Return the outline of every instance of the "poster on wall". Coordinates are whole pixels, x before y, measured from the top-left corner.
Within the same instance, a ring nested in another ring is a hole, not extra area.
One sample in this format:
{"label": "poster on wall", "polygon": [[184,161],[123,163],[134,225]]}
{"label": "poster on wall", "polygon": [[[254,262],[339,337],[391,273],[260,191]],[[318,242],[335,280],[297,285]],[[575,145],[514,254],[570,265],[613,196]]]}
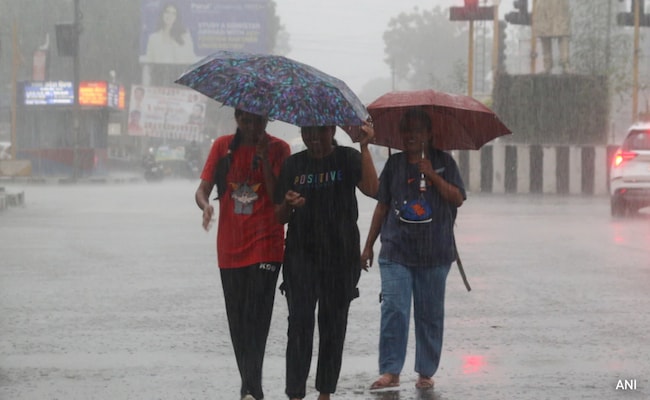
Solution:
{"label": "poster on wall", "polygon": [[140,62],[156,64],[182,64],[189,65],[218,50],[228,50],[258,53],[267,53],[271,50],[268,41],[269,0],[229,0],[225,1],[205,0],[180,0],[173,2],[162,0],[141,0]]}
{"label": "poster on wall", "polygon": [[200,142],[203,136],[205,113],[207,97],[204,96],[193,90],[177,88],[134,85],[131,89],[128,123],[128,134],[134,136],[145,136],[176,140],[190,141],[195,140]]}

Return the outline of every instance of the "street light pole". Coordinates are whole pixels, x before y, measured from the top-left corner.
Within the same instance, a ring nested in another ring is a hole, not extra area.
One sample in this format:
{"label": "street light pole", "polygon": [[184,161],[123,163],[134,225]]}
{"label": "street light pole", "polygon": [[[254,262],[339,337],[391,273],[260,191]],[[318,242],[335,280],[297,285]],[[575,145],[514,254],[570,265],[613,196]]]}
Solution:
{"label": "street light pole", "polygon": [[467,88],[467,95],[471,97],[473,96],[473,80],[474,70],[473,65],[474,67],[474,20],[469,20],[469,31],[468,54],[468,74],[467,81],[468,79]]}
{"label": "street light pole", "polygon": [[79,57],[79,39],[81,31],[79,0],[74,0],[74,18],[73,22],[74,36],[74,42],[73,69],[73,89],[74,93],[73,116],[73,138],[74,142],[73,153],[73,179],[76,180],[81,176],[80,169],[79,143],[80,141],[80,114],[79,91],[79,66],[80,62]]}
{"label": "street light pole", "polygon": [[18,71],[21,60],[19,54],[17,34],[17,26],[14,19],[12,26],[12,97],[11,120],[11,159],[16,161],[17,139],[16,131],[17,117],[17,81]]}
{"label": "street light pole", "polygon": [[494,17],[494,7],[480,7],[477,0],[464,0],[464,7],[450,7],[450,21],[469,21],[468,46],[468,77],[467,88],[468,96],[473,96],[473,79],[474,71],[473,67],[474,61],[474,20],[492,20]]}
{"label": "street light pole", "polygon": [[632,119],[634,123],[638,118],[638,108],[639,64],[639,56],[640,48],[639,50],[640,36],[640,28],[641,0],[634,1],[634,38],[633,61],[633,117]]}

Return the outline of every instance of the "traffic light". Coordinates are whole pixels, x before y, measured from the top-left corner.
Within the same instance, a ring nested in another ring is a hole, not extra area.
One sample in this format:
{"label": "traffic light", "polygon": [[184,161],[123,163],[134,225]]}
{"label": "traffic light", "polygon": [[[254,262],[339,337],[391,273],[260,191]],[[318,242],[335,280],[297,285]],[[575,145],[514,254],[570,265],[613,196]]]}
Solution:
{"label": "traffic light", "polygon": [[78,52],[78,37],[77,30],[75,24],[64,23],[55,25],[57,48],[59,56],[76,56]]}
{"label": "traffic light", "polygon": [[515,0],[513,3],[514,8],[518,10],[518,11],[509,12],[509,13],[505,15],[505,20],[511,24],[520,25],[531,25],[531,17],[528,11],[528,0]]}
{"label": "traffic light", "polygon": [[506,58],[505,54],[506,42],[506,31],[507,23],[504,21],[499,21],[498,26],[498,40],[497,71],[501,73],[506,73],[506,63],[505,65]]}
{"label": "traffic light", "polygon": [[493,19],[494,13],[494,6],[479,7],[479,0],[465,0],[464,7],[450,7],[450,21],[486,20],[490,20]]}
{"label": "traffic light", "polygon": [[640,12],[639,21],[639,26],[650,26],[650,15],[645,14],[644,8],[645,4],[645,0],[631,0],[631,12],[622,12],[617,14],[617,24],[623,26],[634,26],[634,19],[636,3],[639,2],[639,14]]}

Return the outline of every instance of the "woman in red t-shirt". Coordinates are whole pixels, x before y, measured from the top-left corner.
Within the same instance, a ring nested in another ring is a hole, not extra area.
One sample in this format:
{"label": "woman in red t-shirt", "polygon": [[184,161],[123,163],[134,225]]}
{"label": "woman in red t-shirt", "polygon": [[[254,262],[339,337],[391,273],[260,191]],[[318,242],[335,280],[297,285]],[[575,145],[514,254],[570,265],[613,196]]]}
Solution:
{"label": "woman in red t-shirt", "polygon": [[219,204],[219,217],[217,235],[217,254],[231,338],[242,381],[241,398],[249,400],[264,398],[262,387],[262,366],[272,313],[277,279],[283,258],[284,240],[284,230],[282,225],[276,221],[274,214],[273,193],[281,165],[290,153],[289,145],[280,139],[265,133],[268,118],[236,109],[235,114],[237,129],[235,134],[219,137],[213,144],[201,174],[201,181],[195,195],[196,203],[203,211],[203,227],[208,231],[215,211],[208,198],[217,185]]}

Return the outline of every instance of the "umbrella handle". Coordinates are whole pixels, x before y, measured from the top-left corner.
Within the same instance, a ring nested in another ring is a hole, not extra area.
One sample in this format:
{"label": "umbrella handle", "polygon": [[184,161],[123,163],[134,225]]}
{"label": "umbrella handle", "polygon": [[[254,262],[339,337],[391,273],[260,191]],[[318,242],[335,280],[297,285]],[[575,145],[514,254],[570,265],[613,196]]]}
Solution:
{"label": "umbrella handle", "polygon": [[[426,182],[425,175],[422,173],[421,172],[419,187],[420,192],[425,192],[426,190]],[[421,157],[424,161],[425,157],[425,142],[422,142],[422,150]]]}

